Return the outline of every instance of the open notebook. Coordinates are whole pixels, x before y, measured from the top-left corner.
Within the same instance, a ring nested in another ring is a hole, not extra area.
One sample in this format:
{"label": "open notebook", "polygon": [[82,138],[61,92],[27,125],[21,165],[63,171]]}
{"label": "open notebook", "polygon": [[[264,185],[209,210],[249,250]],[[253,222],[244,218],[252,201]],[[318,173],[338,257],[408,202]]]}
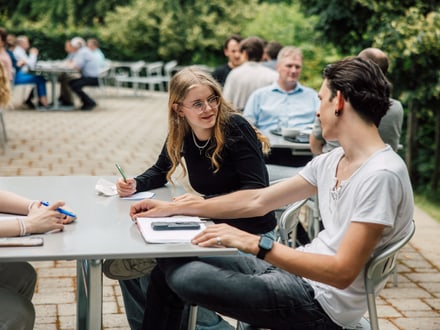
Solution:
{"label": "open notebook", "polygon": [[[193,237],[197,234],[205,229],[207,223],[203,221],[198,217],[182,216],[173,216],[175,217],[151,218],[138,218],[136,222],[137,226],[141,233],[144,239],[148,243],[186,243],[190,242]],[[200,223],[200,229],[182,230],[153,230],[152,225],[153,221],[154,223],[161,222],[171,222],[169,223],[178,222],[195,222]]]}

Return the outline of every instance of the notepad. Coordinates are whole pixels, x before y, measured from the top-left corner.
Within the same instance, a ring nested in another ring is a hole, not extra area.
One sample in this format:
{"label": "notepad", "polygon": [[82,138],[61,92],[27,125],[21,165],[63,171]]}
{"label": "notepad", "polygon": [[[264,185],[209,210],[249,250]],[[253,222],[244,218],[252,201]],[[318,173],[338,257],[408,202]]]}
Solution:
{"label": "notepad", "polygon": [[132,200],[136,200],[149,199],[153,197],[154,197],[155,193],[147,191],[143,192],[139,192],[134,194],[130,196],[125,197],[121,197],[121,199]]}
{"label": "notepad", "polygon": [[[151,218],[138,218],[136,222],[137,226],[141,233],[144,239],[148,243],[189,243],[193,237],[206,228],[206,222],[202,221],[199,217],[183,216],[175,216],[173,217]],[[154,222],[200,222],[200,229],[184,230],[161,230],[157,231],[153,230],[151,224]]]}

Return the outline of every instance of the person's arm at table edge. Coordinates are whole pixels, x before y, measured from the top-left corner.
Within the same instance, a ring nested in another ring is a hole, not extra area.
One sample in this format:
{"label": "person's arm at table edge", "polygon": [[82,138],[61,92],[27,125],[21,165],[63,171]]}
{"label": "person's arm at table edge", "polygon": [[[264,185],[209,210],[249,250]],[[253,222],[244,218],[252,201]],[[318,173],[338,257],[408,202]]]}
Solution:
{"label": "person's arm at table edge", "polygon": [[0,191],[0,212],[5,213],[25,215],[29,214],[29,208],[33,206],[33,201],[14,193],[6,191]]}
{"label": "person's arm at table edge", "polygon": [[262,216],[273,210],[292,202],[306,198],[316,193],[316,188],[299,175],[297,175],[289,179],[274,185],[265,188],[242,190],[228,194],[204,200],[198,200],[167,202],[153,199],[147,200],[143,200],[132,205],[130,211],[131,218],[142,217],[153,217],[179,215],[186,215],[222,219],[240,218]]}

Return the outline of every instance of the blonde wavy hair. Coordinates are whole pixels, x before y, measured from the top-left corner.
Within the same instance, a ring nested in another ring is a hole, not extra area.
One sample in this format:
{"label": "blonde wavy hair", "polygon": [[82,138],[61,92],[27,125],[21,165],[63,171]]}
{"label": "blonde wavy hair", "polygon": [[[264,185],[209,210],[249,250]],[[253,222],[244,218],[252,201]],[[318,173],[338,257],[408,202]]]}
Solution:
{"label": "blonde wavy hair", "polygon": [[10,89],[10,84],[9,79],[6,73],[6,71],[2,62],[0,62],[0,106],[4,106],[8,104],[10,100],[11,96]]}
{"label": "blonde wavy hair", "polygon": [[[191,128],[187,121],[183,118],[179,117],[175,109],[180,106],[190,90],[197,86],[203,85],[208,86],[219,99],[219,103],[216,122],[213,130],[212,143],[209,149],[209,157],[214,168],[214,172],[219,172],[221,161],[221,153],[225,144],[225,129],[230,119],[232,114],[240,114],[235,108],[223,98],[222,92],[220,86],[211,75],[196,67],[192,66],[183,69],[174,75],[169,84],[168,119],[169,132],[166,147],[172,165],[167,174],[168,181],[173,182],[171,177],[179,165],[183,168],[183,175],[187,175],[187,170],[181,159],[181,153],[184,137],[191,132]],[[263,152],[266,153],[270,150],[270,145],[267,137],[263,136],[256,128],[254,128],[261,143]]]}

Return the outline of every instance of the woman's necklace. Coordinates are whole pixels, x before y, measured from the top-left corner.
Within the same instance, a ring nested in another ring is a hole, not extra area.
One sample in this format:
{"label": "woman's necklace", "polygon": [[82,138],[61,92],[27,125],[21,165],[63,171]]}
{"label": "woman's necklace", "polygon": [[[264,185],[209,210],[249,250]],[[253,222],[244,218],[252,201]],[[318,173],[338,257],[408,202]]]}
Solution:
{"label": "woman's necklace", "polygon": [[193,131],[192,132],[192,136],[194,143],[199,150],[200,155],[202,155],[202,152],[207,146],[210,142],[210,140],[211,138],[208,139],[204,145],[202,145],[202,146],[197,143],[195,135]]}

